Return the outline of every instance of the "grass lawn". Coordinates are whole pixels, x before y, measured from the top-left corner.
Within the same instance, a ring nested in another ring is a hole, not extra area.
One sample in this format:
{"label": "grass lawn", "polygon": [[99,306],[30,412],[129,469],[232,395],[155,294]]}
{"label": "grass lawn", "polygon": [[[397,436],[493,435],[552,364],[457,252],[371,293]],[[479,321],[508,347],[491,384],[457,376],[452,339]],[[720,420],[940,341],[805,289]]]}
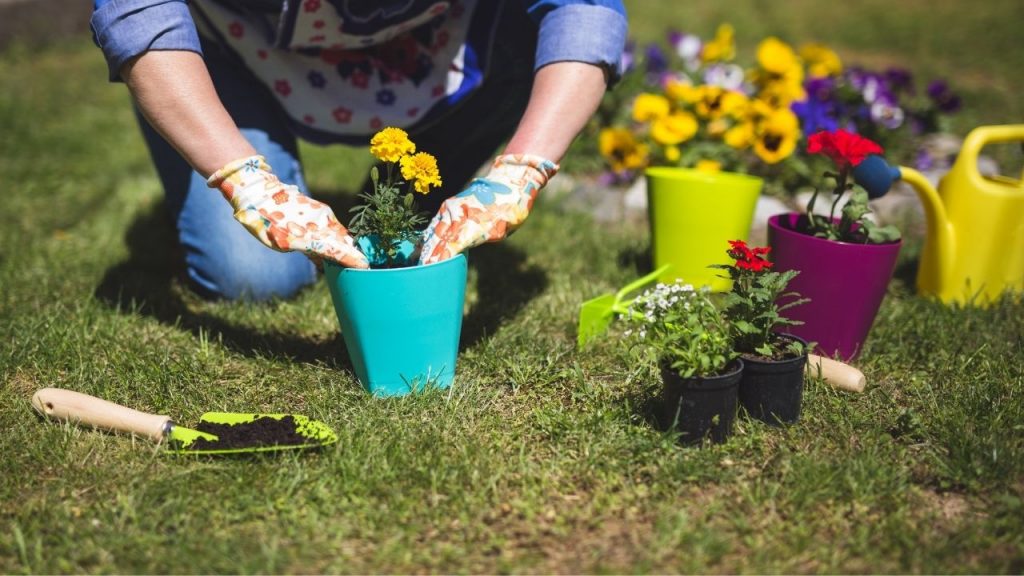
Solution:
{"label": "grass lawn", "polygon": [[[0,56],[0,190],[6,215],[0,239],[0,573],[472,572],[1017,573],[1024,571],[1024,304],[1009,298],[988,309],[947,307],[913,294],[917,242],[909,241],[860,363],[870,383],[864,395],[845,394],[809,380],[799,424],[779,430],[739,417],[735,435],[726,445],[690,450],[650,424],[651,403],[659,386],[654,366],[633,362],[611,337],[580,353],[574,346],[578,304],[640,275],[634,256],[648,245],[644,227],[607,227],[544,199],[526,227],[508,242],[474,250],[457,385],[451,391],[384,401],[366,396],[350,372],[327,290],[319,285],[294,300],[259,306],[201,301],[179,281],[172,229],[162,213],[161,194],[122,86],[108,85],[101,56],[84,35],[36,52],[13,46]],[[831,42],[844,57],[896,63],[949,79],[964,93],[966,109],[955,125],[1021,122],[1024,58],[1018,34],[1024,11],[1016,0],[852,3],[729,1],[683,7],[677,0],[629,2],[638,38],[659,38],[669,13],[677,26],[706,34],[723,18],[735,24],[741,46],[769,34]],[[324,420],[339,433],[340,443],[322,451],[250,458],[178,458],[145,441],[41,422],[28,405],[32,392],[44,385],[70,388],[193,424],[204,410],[295,412]],[[342,205],[349,201],[369,162],[359,151],[306,147],[310,184],[323,199]]]}

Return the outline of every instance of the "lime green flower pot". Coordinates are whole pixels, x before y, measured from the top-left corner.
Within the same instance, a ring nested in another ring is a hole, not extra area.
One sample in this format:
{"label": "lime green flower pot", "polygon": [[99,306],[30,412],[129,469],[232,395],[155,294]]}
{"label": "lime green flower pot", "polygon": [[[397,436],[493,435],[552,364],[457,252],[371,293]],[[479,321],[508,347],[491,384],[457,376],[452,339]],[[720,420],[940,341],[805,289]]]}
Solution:
{"label": "lime green flower pot", "polygon": [[700,171],[691,169],[670,167],[655,167],[645,170],[647,185],[653,267],[657,268],[667,264],[672,266],[658,280],[662,282],[671,282],[680,279],[697,287],[706,285],[716,292],[730,290],[731,281],[720,276],[721,272],[708,267],[714,264],[732,264],[727,254],[729,240],[747,241],[757,201],[764,181],[757,177],[737,173]]}

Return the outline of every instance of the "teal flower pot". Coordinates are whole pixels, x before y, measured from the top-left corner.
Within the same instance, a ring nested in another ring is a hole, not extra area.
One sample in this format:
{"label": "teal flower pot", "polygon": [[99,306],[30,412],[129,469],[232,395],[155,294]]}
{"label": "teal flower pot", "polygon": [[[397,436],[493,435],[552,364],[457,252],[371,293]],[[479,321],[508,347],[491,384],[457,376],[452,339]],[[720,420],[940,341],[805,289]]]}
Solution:
{"label": "teal flower pot", "polygon": [[398,396],[429,388],[448,388],[454,380],[462,323],[468,261],[463,254],[431,265],[402,268],[361,270],[345,268],[325,261],[325,275],[346,346],[357,377],[366,390],[377,396]]}

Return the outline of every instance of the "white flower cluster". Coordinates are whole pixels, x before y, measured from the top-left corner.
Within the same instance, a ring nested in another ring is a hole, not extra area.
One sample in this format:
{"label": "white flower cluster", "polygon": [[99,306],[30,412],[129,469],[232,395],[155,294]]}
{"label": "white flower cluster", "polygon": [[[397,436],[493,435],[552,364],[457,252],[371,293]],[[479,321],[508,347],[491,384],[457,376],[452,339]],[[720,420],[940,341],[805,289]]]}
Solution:
{"label": "white flower cluster", "polygon": [[[696,293],[695,287],[678,280],[672,284],[659,283],[636,298],[630,305],[627,315],[632,322],[640,324],[637,334],[640,339],[647,338],[647,325],[661,322],[668,312],[678,306],[683,312],[691,309],[690,301]],[[624,333],[627,337],[633,335],[633,329]],[[701,291],[707,291],[706,286]]]}

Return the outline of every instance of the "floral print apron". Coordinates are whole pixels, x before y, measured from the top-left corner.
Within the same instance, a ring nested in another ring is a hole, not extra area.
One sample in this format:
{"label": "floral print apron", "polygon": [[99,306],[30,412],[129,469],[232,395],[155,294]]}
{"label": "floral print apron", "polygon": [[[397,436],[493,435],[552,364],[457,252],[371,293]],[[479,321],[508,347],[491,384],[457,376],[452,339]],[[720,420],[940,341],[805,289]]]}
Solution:
{"label": "floral print apron", "polygon": [[386,126],[409,127],[425,116],[435,104],[456,93],[477,87],[481,80],[479,72],[466,69],[466,37],[476,0],[413,0],[381,2],[350,0],[288,0],[281,15],[238,12],[215,0],[191,0],[200,34],[220,40],[234,51],[253,74],[270,89],[292,121],[310,131],[337,137],[363,137]]}

